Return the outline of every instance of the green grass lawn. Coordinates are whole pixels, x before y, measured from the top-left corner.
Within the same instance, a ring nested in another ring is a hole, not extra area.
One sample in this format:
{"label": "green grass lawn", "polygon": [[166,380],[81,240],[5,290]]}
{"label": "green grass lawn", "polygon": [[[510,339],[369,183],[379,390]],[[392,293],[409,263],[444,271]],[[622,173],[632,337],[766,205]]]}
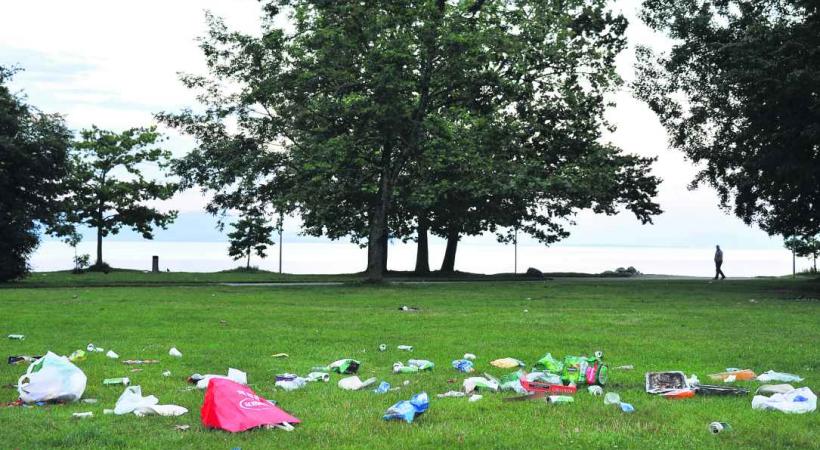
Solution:
{"label": "green grass lawn", "polygon": [[[820,391],[820,284],[816,281],[766,280],[727,282],[587,279],[508,283],[498,282],[379,286],[243,287],[209,286],[0,288],[0,331],[26,334],[25,341],[0,340],[3,354],[69,353],[92,343],[119,352],[121,359],[158,358],[163,362],[132,374],[124,364],[95,353],[79,365],[89,378],[84,398],[97,398],[99,403],[0,408],[1,448],[316,448],[447,448],[451,447],[544,448],[818,448],[819,413],[796,415],[751,410],[751,396],[736,398],[706,397],[673,402],[643,393],[644,371],[681,370],[705,380],[708,374],[732,367],[793,372],[807,378],[801,385]],[[469,403],[464,398],[436,399],[435,394],[459,388],[464,375],[451,368],[450,362],[468,352],[478,355],[477,370],[498,376],[508,372],[488,365],[492,359],[510,356],[532,363],[547,352],[559,356],[602,350],[610,366],[633,364],[636,370],[612,372],[608,387],[637,408],[629,415],[580,390],[574,404],[552,405],[540,401],[502,403],[510,393],[486,394],[481,402]],[[259,430],[236,434],[203,429],[198,418],[204,392],[187,390],[186,377],[193,373],[225,373],[229,366],[245,370],[254,389],[303,421],[295,431]],[[274,390],[274,374],[286,372],[306,374],[310,368],[344,357],[360,359],[362,378],[373,376],[402,388],[384,395],[338,389],[338,374],[327,384],[311,384],[301,391],[285,392]],[[112,408],[123,387],[102,386],[102,378],[128,376],[148,395],[189,408],[189,414],[176,418],[102,415],[103,408]],[[393,403],[423,390],[431,396],[430,410],[411,424],[382,421],[383,412]],[[411,357],[433,360],[437,366],[431,374],[392,375],[391,364]],[[1,364],[0,384],[15,383],[26,367]],[[734,431],[712,436],[706,426],[712,421],[729,422]],[[0,388],[0,403],[16,400],[15,389]],[[402,313],[396,309],[404,303],[422,308],[421,313]],[[181,360],[166,356],[171,345],[184,352]],[[94,418],[76,420],[72,412],[94,411]],[[413,354],[394,350],[399,343],[416,346]],[[291,354],[287,360],[270,357],[278,351]],[[192,425],[185,433],[173,429],[176,424]],[[380,342],[390,345],[387,352],[376,351]],[[174,374],[168,378],[160,376],[166,368]],[[754,389],[758,383],[737,383]]]}

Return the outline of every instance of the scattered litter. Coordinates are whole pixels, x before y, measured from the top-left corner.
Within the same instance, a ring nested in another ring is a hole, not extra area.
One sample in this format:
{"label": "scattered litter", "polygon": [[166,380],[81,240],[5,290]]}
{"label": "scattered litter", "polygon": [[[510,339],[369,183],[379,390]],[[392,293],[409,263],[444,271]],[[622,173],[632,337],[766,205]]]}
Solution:
{"label": "scattered litter", "polygon": [[574,385],[569,385],[545,383],[533,381],[531,383],[526,377],[522,377],[519,382],[526,392],[539,392],[551,394],[575,394],[578,388]]}
{"label": "scattered litter", "polygon": [[403,383],[404,386],[406,386],[410,385],[411,381],[410,383],[410,380],[405,380]]}
{"label": "scattered litter", "polygon": [[359,361],[352,359],[341,359],[332,363],[328,366],[329,370],[325,371],[327,372],[332,371],[341,374],[353,374],[357,373],[359,369],[361,364]]}
{"label": "scattered litter", "polygon": [[614,392],[609,392],[605,395],[604,400],[604,405],[620,404],[621,400],[619,394]]}
{"label": "scattered litter", "polygon": [[574,402],[574,398],[570,396],[562,395],[551,395],[546,398],[549,403],[558,404],[570,403]]}
{"label": "scattered litter", "polygon": [[696,374],[692,374],[690,377],[686,378],[686,383],[691,387],[701,384]]}
{"label": "scattered litter", "polygon": [[484,397],[481,395],[476,394],[469,397],[468,400],[470,402],[475,402],[480,400]]}
{"label": "scattered litter", "polygon": [[311,372],[305,377],[308,382],[317,382],[315,381],[329,382],[330,378],[330,374],[323,372]]}
{"label": "scattered litter", "polygon": [[660,394],[671,391],[690,388],[684,373],[679,371],[669,371],[667,372],[647,372],[645,375],[645,392],[652,394]]}
{"label": "scattered litter", "polygon": [[693,387],[698,395],[747,395],[750,391],[747,389],[727,386],[715,385],[705,385],[699,384]]}
{"label": "scattered litter", "polygon": [[468,378],[463,381],[463,389],[465,393],[470,393],[479,390],[499,391],[499,383],[497,380],[484,376],[486,377],[472,377]]}
{"label": "scattered litter", "polygon": [[86,418],[93,417],[93,412],[76,412],[71,415],[75,418]]}
{"label": "scattered litter", "polygon": [[293,374],[283,374],[276,376],[275,387],[282,389],[286,391],[291,391],[300,389],[305,386],[308,380]]}
{"label": "scattered litter", "polygon": [[807,386],[784,393],[776,393],[769,397],[757,395],[752,399],[752,408],[758,410],[775,410],[788,413],[802,414],[816,410],[817,397]]}
{"label": "scattered litter", "polygon": [[407,345],[398,345],[397,348],[398,350],[405,351],[413,351],[413,346]]}
{"label": "scattered litter", "polygon": [[495,367],[509,369],[509,368],[524,367],[525,363],[521,361],[510,357],[506,357],[508,358],[504,358],[493,360],[490,364]]}
{"label": "scattered litter", "polygon": [[167,371],[162,372],[162,376],[166,377],[170,377],[172,374],[170,370],[165,370]]}
{"label": "scattered litter", "polygon": [[231,432],[239,432],[266,425],[296,424],[300,422],[299,418],[294,417],[277,407],[274,403],[259,396],[250,388],[232,380],[220,377],[210,378],[201,412],[201,422],[205,427],[221,429]]}
{"label": "scattered litter", "polygon": [[86,386],[87,378],[85,374],[65,357],[57,355],[49,351],[44,357],[29,365],[25,374],[18,380],[17,389],[21,400],[28,404],[38,402],[72,402],[81,398]]}
{"label": "scattered litter", "polygon": [[471,361],[476,359],[476,355],[471,353],[465,353],[463,357],[463,359],[470,360],[472,360]]}
{"label": "scattered litter", "polygon": [[562,382],[565,384],[573,384],[577,385],[584,384],[591,385],[596,384],[601,385],[605,385],[608,379],[608,367],[602,360],[603,352],[596,351],[593,357],[583,356],[565,356],[562,362],[563,368],[561,375]]}
{"label": "scattered litter", "polygon": [[107,357],[113,359],[118,359],[119,357],[119,355],[113,351],[111,350],[109,350],[106,354]]}
{"label": "scattered litter", "polygon": [[129,371],[132,373],[140,372],[144,369],[140,368],[133,368]]}
{"label": "scattered litter", "polygon": [[708,427],[709,431],[713,434],[718,434],[724,431],[731,431],[732,427],[728,423],[722,422],[711,422]]}
{"label": "scattered litter", "polygon": [[175,347],[173,347],[169,350],[168,354],[173,357],[181,357],[183,356],[181,352]]}
{"label": "scattered litter", "polygon": [[426,360],[422,360],[412,359],[408,360],[408,364],[404,365],[403,363],[399,362],[393,364],[393,373],[416,373],[422,371],[430,371],[435,367],[433,362]]}
{"label": "scattered litter", "polygon": [[128,386],[130,383],[130,379],[127,377],[122,377],[118,378],[108,378],[103,380],[103,384],[106,385],[120,385]]}
{"label": "scattered litter", "polygon": [[159,405],[159,400],[152,395],[143,398],[140,386],[130,386],[126,388],[117,401],[114,408],[114,414],[121,415],[132,413],[140,417],[148,415],[173,416],[179,416],[189,412],[186,408],[176,405]]}
{"label": "scattered litter", "polygon": [[753,371],[746,369],[742,370],[737,370],[729,372],[717,373],[709,375],[710,379],[717,381],[730,382],[737,380],[738,381],[749,381],[755,379],[756,375]]}
{"label": "scattered litter", "polygon": [[84,403],[89,404],[95,404],[99,401],[97,399],[93,398],[87,398],[80,400]]}
{"label": "scattered litter", "polygon": [[601,386],[593,385],[594,386],[589,386],[587,389],[590,394],[592,395],[599,396],[603,395],[603,389]]}
{"label": "scattered litter", "polygon": [[187,431],[190,427],[190,425],[175,425],[174,428],[175,430],[180,431]]}
{"label": "scattered litter", "polygon": [[422,392],[415,395],[408,402],[407,400],[397,402],[388,409],[383,417],[386,420],[403,420],[408,423],[412,423],[415,417],[424,413],[429,408],[429,401],[426,392]]}
{"label": "scattered litter", "polygon": [[626,370],[624,371],[632,370],[634,369],[634,365],[623,365],[621,366],[616,367],[613,369],[620,370]]}
{"label": "scattered litter", "polygon": [[8,364],[13,365],[20,364],[18,363],[24,362],[31,363],[43,357],[41,356],[17,355],[8,356]]}
{"label": "scattered litter", "polygon": [[377,394],[383,394],[389,391],[391,386],[388,382],[384,381],[382,381],[379,385],[373,392]]}
{"label": "scattered litter", "polygon": [[76,350],[70,354],[68,358],[70,362],[77,362],[84,361],[86,358],[86,352],[82,350]]}
{"label": "scattered litter", "polygon": [[400,311],[407,312],[416,312],[421,310],[417,307],[402,305],[404,306],[402,306],[398,308]]}
{"label": "scattered litter", "polygon": [[628,403],[622,402],[618,404],[620,408],[624,413],[631,413],[635,411],[634,406]]}
{"label": "scattered litter", "polygon": [[467,396],[464,392],[452,390],[442,394],[437,394],[437,398],[455,398]]}
{"label": "scattered litter", "polygon": [[197,389],[207,389],[210,379],[228,379],[240,384],[245,385],[247,384],[247,374],[237,369],[229,368],[226,376],[210,374],[204,375],[195,374],[189,377],[189,381],[196,384]]}
{"label": "scattered litter", "polygon": [[21,334],[9,334],[8,337],[9,339],[14,340],[24,340],[25,338],[25,336]]}
{"label": "scattered litter", "polygon": [[149,359],[147,360],[126,360],[122,361],[123,364],[130,365],[156,364],[160,362],[159,360],[155,359]]}
{"label": "scattered litter", "polygon": [[799,382],[803,381],[803,378],[797,375],[786,373],[776,372],[772,370],[769,370],[758,376],[757,376],[756,380],[762,382],[780,381],[783,382]]}
{"label": "scattered litter", "polygon": [[795,390],[793,386],[789,384],[779,384],[775,385],[765,384],[767,385],[762,385],[757,389],[756,394],[764,395],[767,394],[773,394],[777,393],[782,394]]}
{"label": "scattered litter", "polygon": [[379,351],[383,352],[387,350],[387,345],[385,344],[380,344],[378,348],[379,350]]}
{"label": "scattered litter", "polygon": [[461,372],[469,373],[474,371],[473,362],[469,360],[465,359],[460,359],[452,361],[452,366],[456,369]]}
{"label": "scattered litter", "polygon": [[104,409],[103,412],[104,415],[110,415],[114,414],[114,409]]}
{"label": "scattered litter", "polygon": [[554,358],[549,352],[545,356],[540,359],[534,364],[534,369],[541,370],[553,373],[560,373],[563,369],[563,363]]}
{"label": "scattered litter", "polygon": [[377,379],[373,377],[363,381],[357,376],[352,376],[341,379],[337,384],[339,388],[346,390],[359,390],[367,387],[375,383]]}
{"label": "scattered litter", "polygon": [[90,352],[88,353],[95,352],[104,352],[105,350],[104,348],[98,347],[93,344],[94,343],[89,343],[86,348],[86,351]]}
{"label": "scattered litter", "polygon": [[277,353],[272,355],[273,358],[287,358],[290,356],[286,353]]}
{"label": "scattered litter", "polygon": [[684,399],[691,398],[695,396],[695,389],[686,388],[684,389],[679,389],[671,390],[661,393],[660,395],[668,399]]}

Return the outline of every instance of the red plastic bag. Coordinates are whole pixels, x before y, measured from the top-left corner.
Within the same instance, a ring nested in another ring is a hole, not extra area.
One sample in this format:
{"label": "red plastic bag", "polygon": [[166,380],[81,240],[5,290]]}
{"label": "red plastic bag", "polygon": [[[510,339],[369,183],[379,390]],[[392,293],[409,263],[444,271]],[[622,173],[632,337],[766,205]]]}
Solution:
{"label": "red plastic bag", "polygon": [[286,423],[290,424],[299,423],[299,419],[288,414],[277,407],[271,402],[258,396],[254,391],[247,386],[240,384],[228,379],[214,378],[209,381],[201,413],[201,420],[203,425],[209,428],[217,428],[232,432],[239,432],[265,425],[276,425]]}

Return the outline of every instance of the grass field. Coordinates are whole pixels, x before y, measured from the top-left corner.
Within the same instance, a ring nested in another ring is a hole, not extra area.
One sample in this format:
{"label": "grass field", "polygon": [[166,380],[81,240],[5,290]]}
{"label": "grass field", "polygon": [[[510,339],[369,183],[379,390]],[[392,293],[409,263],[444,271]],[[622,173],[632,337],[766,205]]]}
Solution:
{"label": "grass field", "polygon": [[[163,362],[132,374],[128,366],[95,353],[79,365],[89,378],[84,398],[98,398],[99,403],[31,407],[0,407],[1,448],[366,448],[439,448],[458,447],[525,448],[819,448],[819,413],[796,415],[751,410],[751,397],[731,398],[707,397],[673,402],[643,393],[645,370],[681,370],[705,380],[710,373],[733,367],[792,372],[807,378],[801,385],[820,390],[820,284],[816,281],[762,280],[713,283],[702,281],[559,279],[542,282],[500,282],[370,286],[364,285],[288,287],[170,286],[140,287],[53,287],[0,289],[0,331],[27,335],[24,341],[1,340],[2,356],[15,354],[68,353],[91,342],[119,353],[122,359],[159,358]],[[478,354],[477,371],[500,375],[509,372],[489,366],[489,360],[509,356],[532,363],[548,351],[557,356],[602,350],[610,366],[633,364],[636,370],[612,372],[608,387],[637,408],[629,415],[580,390],[574,404],[552,405],[540,401],[501,403],[509,393],[489,394],[474,404],[462,399],[436,399],[434,394],[460,388],[464,376],[450,367],[450,361],[468,352]],[[186,377],[193,373],[225,373],[229,366],[245,370],[251,387],[303,421],[295,431],[261,430],[235,434],[203,429],[198,419],[204,393],[187,390]],[[338,374],[327,384],[311,384],[301,391],[285,392],[274,390],[274,374],[286,372],[305,374],[311,368],[344,357],[360,359],[362,379],[373,375],[402,389],[384,395],[338,389]],[[102,415],[103,408],[112,408],[123,388],[102,386],[102,378],[128,376],[148,395],[189,408],[189,414],[176,418]],[[380,419],[387,407],[422,390],[431,395],[430,410],[411,425]],[[433,360],[437,366],[431,374],[397,375],[390,373],[391,363],[413,357]],[[25,366],[0,365],[0,384],[16,383]],[[734,431],[712,436],[706,426],[712,421],[729,422]],[[15,389],[0,388],[0,403],[16,400]],[[397,311],[403,303],[423,308],[418,314]],[[76,420],[72,412],[94,411],[93,419]],[[394,350],[398,343],[416,346],[413,354]],[[166,356],[172,345],[185,354],[180,360]],[[174,424],[191,424],[189,431],[174,431]],[[287,360],[270,357],[278,351],[291,354]],[[376,351],[380,342],[391,346],[387,352]],[[167,379],[159,374],[166,368],[174,374]],[[758,383],[737,383],[754,389]]]}

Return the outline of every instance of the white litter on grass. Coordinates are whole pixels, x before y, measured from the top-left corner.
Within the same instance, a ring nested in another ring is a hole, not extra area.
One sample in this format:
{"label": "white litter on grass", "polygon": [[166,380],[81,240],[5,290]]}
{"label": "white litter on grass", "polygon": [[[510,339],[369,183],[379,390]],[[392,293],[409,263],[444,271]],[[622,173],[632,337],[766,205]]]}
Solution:
{"label": "white litter on grass", "polygon": [[118,359],[119,357],[119,355],[113,351],[111,350],[109,350],[106,354],[107,357],[113,359]]}
{"label": "white litter on grass", "polygon": [[762,382],[780,381],[783,382],[799,382],[803,381],[803,378],[797,375],[786,373],[777,372],[770,370],[764,373],[757,376],[756,380]]}
{"label": "white litter on grass", "polygon": [[210,379],[217,378],[229,379],[238,383],[245,385],[247,385],[247,374],[237,369],[229,368],[228,371],[227,376],[210,374],[204,375],[201,379],[197,381],[196,387],[199,389],[207,389],[208,384]]}
{"label": "white litter on grass", "polygon": [[476,359],[476,355],[471,353],[466,353],[463,355],[463,359],[470,360],[474,360]]}
{"label": "white litter on grass", "polygon": [[140,386],[129,386],[125,390],[116,403],[113,413],[117,415],[122,415],[132,413],[140,417],[148,415],[173,416],[179,416],[189,412],[186,408],[176,405],[159,405],[159,400],[153,395],[142,397]]}
{"label": "white litter on grass", "polygon": [[167,370],[162,373],[162,374],[164,377],[168,377],[172,375],[171,371]]}
{"label": "white litter on grass", "polygon": [[780,393],[774,394],[770,397],[759,395],[754,396],[752,400],[752,408],[756,410],[776,410],[786,413],[801,414],[811,412],[816,409],[817,397],[808,387],[804,387],[780,394]]}
{"label": "white litter on grass", "polygon": [[469,397],[468,401],[471,402],[475,402],[480,400],[484,397],[481,395],[473,395]]}
{"label": "white litter on grass", "polygon": [[168,354],[173,357],[181,357],[183,356],[181,352],[175,347],[173,347],[169,350]]}
{"label": "white litter on grass", "polygon": [[370,378],[364,381],[360,380],[361,379],[357,376],[346,377],[338,381],[338,387],[347,390],[359,390],[367,387],[375,383],[378,380],[375,378]]}

